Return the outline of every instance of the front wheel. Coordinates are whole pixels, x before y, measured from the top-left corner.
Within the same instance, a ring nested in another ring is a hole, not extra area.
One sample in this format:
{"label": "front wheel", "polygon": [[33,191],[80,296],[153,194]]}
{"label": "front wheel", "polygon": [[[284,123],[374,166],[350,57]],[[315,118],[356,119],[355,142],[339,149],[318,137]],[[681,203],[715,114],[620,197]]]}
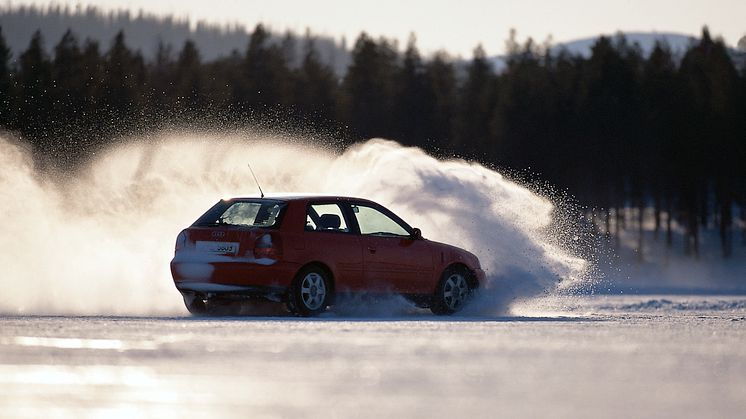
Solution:
{"label": "front wheel", "polygon": [[323,313],[326,309],[331,299],[332,287],[331,288],[330,275],[324,270],[315,266],[310,266],[300,271],[296,276],[290,289],[289,302],[289,307],[292,312],[303,317],[314,316]]}
{"label": "front wheel", "polygon": [[440,281],[433,296],[433,300],[430,308],[433,313],[439,315],[449,315],[461,310],[471,295],[472,290],[468,282],[469,272],[461,267],[449,267],[443,273]]}

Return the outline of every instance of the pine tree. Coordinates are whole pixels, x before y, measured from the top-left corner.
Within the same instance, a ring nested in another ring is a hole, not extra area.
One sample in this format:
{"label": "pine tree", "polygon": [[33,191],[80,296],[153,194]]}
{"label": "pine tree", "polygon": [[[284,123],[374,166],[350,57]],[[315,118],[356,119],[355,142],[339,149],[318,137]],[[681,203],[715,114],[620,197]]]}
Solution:
{"label": "pine tree", "polygon": [[14,127],[14,116],[12,112],[13,108],[12,103],[12,78],[10,60],[11,56],[11,52],[6,43],[2,31],[2,27],[0,27],[0,128],[8,129]]}
{"label": "pine tree", "polygon": [[657,42],[645,63],[641,90],[644,121],[644,133],[648,146],[648,151],[641,156],[646,162],[647,172],[646,181],[649,185],[653,197],[655,230],[656,239],[662,226],[661,214],[664,210],[666,214],[666,245],[672,246],[672,221],[675,202],[675,189],[678,183],[675,174],[672,161],[675,154],[679,151],[675,147],[676,130],[677,124],[676,117],[680,112],[681,97],[676,75],[677,68],[668,45]]}
{"label": "pine tree", "polygon": [[438,52],[430,61],[425,64],[425,69],[428,89],[434,93],[433,104],[433,113],[429,137],[433,139],[432,146],[436,152],[444,154],[451,154],[455,152],[450,146],[453,133],[456,110],[457,86],[457,79],[453,63],[445,52]]}
{"label": "pine tree", "polygon": [[625,184],[630,181],[636,168],[634,158],[640,153],[639,147],[633,144],[639,133],[638,114],[639,110],[637,81],[640,63],[637,51],[627,45],[623,37],[617,38],[616,43],[610,38],[600,37],[592,48],[592,54],[586,65],[581,85],[580,109],[586,120],[583,135],[583,144],[588,156],[592,173],[594,204],[607,210],[607,216],[613,208],[616,216],[616,237],[625,224]]}
{"label": "pine tree", "polygon": [[189,114],[194,114],[206,108],[207,102],[204,91],[204,85],[201,62],[199,53],[194,42],[187,39],[179,55],[176,66],[174,83],[176,87],[179,108]]}
{"label": "pine tree", "polygon": [[141,123],[143,119],[137,120],[142,116],[142,96],[145,91],[145,73],[144,64],[141,56],[130,51],[125,42],[124,32],[120,31],[115,37],[110,48],[105,57],[104,66],[103,101],[113,135],[120,135],[136,128],[135,124]]}
{"label": "pine tree", "polygon": [[395,105],[393,109],[396,120],[396,138],[405,145],[424,146],[428,143],[433,141],[431,128],[434,121],[434,108],[435,96],[428,81],[425,68],[416,45],[416,37],[411,33],[404,55],[401,68],[397,71],[395,83]]}
{"label": "pine tree", "polygon": [[313,37],[307,31],[304,42],[304,54],[298,74],[295,95],[295,103],[298,113],[307,121],[320,128],[329,128],[335,115],[336,108],[337,80],[331,68],[321,62]]}
{"label": "pine tree", "polygon": [[551,138],[554,131],[552,117],[553,103],[552,90],[547,69],[543,66],[533,41],[529,38],[523,46],[511,48],[512,53],[507,58],[507,67],[498,80],[500,89],[497,95],[497,100],[490,122],[490,141],[483,147],[489,157],[501,164],[520,169],[535,168],[547,169],[549,165],[547,159],[555,155]]}
{"label": "pine tree", "polygon": [[236,97],[239,106],[249,111],[270,114],[283,106],[288,106],[292,102],[291,95],[293,82],[281,48],[270,44],[270,35],[260,23],[255,29],[251,36],[244,60],[242,77]]}
{"label": "pine tree", "polygon": [[490,136],[489,127],[495,104],[497,88],[496,79],[491,66],[487,60],[485,51],[479,44],[474,51],[472,60],[467,69],[467,76],[459,91],[459,100],[454,138],[451,147],[458,152],[479,158],[483,158],[483,153],[487,146]]}
{"label": "pine tree", "polygon": [[213,62],[204,64],[204,71],[206,87],[206,92],[208,96],[208,102],[216,109],[218,114],[225,120],[236,120],[243,116],[242,104],[243,78],[243,71],[244,57],[239,51],[235,50],[229,56],[221,58]]}
{"label": "pine tree", "polygon": [[43,155],[49,155],[52,148],[50,144],[51,138],[48,131],[51,102],[49,95],[51,86],[51,65],[49,59],[44,51],[43,38],[40,31],[36,31],[32,37],[28,48],[20,57],[20,69],[19,73],[20,91],[18,126],[21,132],[30,139],[36,150]]}
{"label": "pine tree", "polygon": [[690,216],[688,223],[690,240],[686,242],[696,255],[698,251],[698,223],[706,224],[705,211],[707,207],[708,185],[701,179],[712,178],[718,211],[717,219],[720,231],[723,256],[728,257],[732,252],[731,226],[732,222],[732,208],[738,169],[743,160],[738,151],[743,140],[743,133],[737,128],[743,116],[737,114],[737,105],[738,75],[722,40],[713,41],[706,26],[699,44],[687,51],[681,63],[680,74],[686,88],[689,117],[687,127],[686,144],[688,148],[687,158],[684,162],[700,180],[694,183],[696,191],[688,184],[685,191],[688,213],[699,211],[700,219],[695,220]]}
{"label": "pine tree", "polygon": [[166,44],[162,41],[159,41],[154,61],[149,68],[149,74],[151,89],[148,95],[148,101],[149,111],[159,120],[168,119],[170,113],[174,111],[177,93],[174,84],[174,77],[176,64],[172,52],[172,48],[170,44]]}
{"label": "pine tree", "polygon": [[353,130],[356,139],[370,138],[380,136],[391,138],[395,133],[395,122],[391,114],[394,103],[394,77],[397,65],[397,55],[391,44],[383,38],[378,44],[364,32],[357,39],[352,52],[352,61],[343,82],[343,111],[340,118],[348,123]]}
{"label": "pine tree", "polygon": [[98,142],[93,140],[101,134],[101,126],[102,122],[106,117],[103,107],[104,101],[103,97],[104,81],[104,61],[99,50],[99,44],[95,41],[87,39],[82,49],[80,68],[84,76],[82,99],[82,124],[81,128],[86,131],[86,134],[81,136],[81,141],[86,141],[87,143]]}
{"label": "pine tree", "polygon": [[52,101],[50,131],[54,137],[55,153],[63,153],[71,157],[70,163],[79,160],[84,153],[83,147],[78,142],[83,113],[85,74],[81,66],[81,60],[82,56],[77,39],[71,30],[67,30],[55,48],[52,66],[52,88],[48,99]]}

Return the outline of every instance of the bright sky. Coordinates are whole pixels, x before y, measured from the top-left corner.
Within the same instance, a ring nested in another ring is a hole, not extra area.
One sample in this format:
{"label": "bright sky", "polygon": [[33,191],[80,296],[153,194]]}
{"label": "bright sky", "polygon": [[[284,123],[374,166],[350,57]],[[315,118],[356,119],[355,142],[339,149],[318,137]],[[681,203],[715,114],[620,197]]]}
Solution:
{"label": "bright sky", "polygon": [[[105,10],[118,9],[143,10],[157,14],[168,14],[216,23],[239,23],[251,28],[260,21],[275,30],[293,29],[302,33],[308,26],[315,33],[338,37],[345,35],[350,46],[361,31],[398,39],[404,44],[410,32],[416,32],[419,48],[425,52],[444,49],[455,55],[470,56],[474,47],[481,42],[489,54],[502,54],[510,28],[515,28],[521,41],[530,36],[540,42],[551,36],[556,43],[620,31],[672,32],[698,36],[703,25],[708,25],[712,34],[723,37],[728,45],[735,46],[746,33],[746,0],[503,0],[408,0],[200,0],[52,0],[57,4],[93,4]],[[50,0],[12,0],[11,4],[50,4]]]}

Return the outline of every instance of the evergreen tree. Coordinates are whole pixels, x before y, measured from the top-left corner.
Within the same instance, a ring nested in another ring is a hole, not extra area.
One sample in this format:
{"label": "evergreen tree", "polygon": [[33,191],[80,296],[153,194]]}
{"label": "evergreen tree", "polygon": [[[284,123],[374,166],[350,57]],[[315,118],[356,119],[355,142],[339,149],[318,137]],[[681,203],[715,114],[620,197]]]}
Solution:
{"label": "evergreen tree", "polygon": [[546,159],[555,156],[551,138],[555,130],[552,125],[552,107],[554,98],[550,97],[551,90],[549,72],[543,66],[532,40],[528,39],[523,47],[512,48],[512,53],[507,58],[508,63],[507,68],[499,78],[500,89],[497,95],[497,100],[490,123],[490,139],[488,147],[482,147],[494,161],[522,169],[537,167],[547,168],[549,165]]}
{"label": "evergreen tree", "polygon": [[44,155],[49,155],[51,148],[50,144],[51,138],[49,134],[49,119],[51,104],[49,94],[51,86],[51,64],[44,50],[43,38],[39,30],[33,35],[27,50],[20,55],[20,94],[18,102],[18,127],[23,134],[28,136],[37,151]]}
{"label": "evergreen tree", "polygon": [[435,95],[428,80],[425,68],[416,45],[416,37],[411,33],[404,55],[401,68],[397,71],[395,83],[395,100],[393,109],[396,120],[396,138],[405,145],[421,146],[434,143],[432,127],[434,120]]}
{"label": "evergreen tree", "polygon": [[453,63],[445,52],[438,52],[430,61],[425,64],[426,80],[429,89],[434,95],[432,106],[433,110],[432,120],[430,124],[429,137],[433,139],[432,145],[439,153],[450,154],[456,152],[451,147],[456,110],[457,86],[457,78]]}
{"label": "evergreen tree", "polygon": [[304,42],[304,54],[298,74],[295,95],[295,105],[299,114],[306,120],[318,127],[329,127],[335,115],[336,107],[337,81],[332,69],[322,63],[318,54],[313,37],[307,31]]}
{"label": "evergreen tree", "polygon": [[579,93],[582,76],[584,58],[572,55],[567,51],[563,49],[555,54],[547,54],[544,61],[547,68],[550,99],[551,104],[550,115],[552,119],[550,123],[545,124],[550,131],[545,126],[545,131],[550,137],[551,147],[544,153],[546,158],[546,179],[553,183],[559,188],[573,191],[576,197],[584,202],[589,202],[591,198],[580,185],[586,181],[588,177],[586,163],[584,159],[586,151],[582,142],[581,128],[586,120],[579,107]]}
{"label": "evergreen tree", "polygon": [[591,189],[594,197],[594,204],[608,211],[615,208],[617,233],[624,227],[625,185],[636,170],[634,156],[638,155],[641,151],[635,142],[639,132],[638,116],[639,110],[637,81],[640,63],[637,51],[628,47],[624,38],[618,38],[616,45],[611,38],[600,37],[592,48],[592,54],[585,67],[579,107],[586,119],[583,135],[584,148],[588,155],[580,158],[587,158],[590,163],[590,173],[593,173]]}
{"label": "evergreen tree", "polygon": [[174,78],[176,64],[173,55],[171,45],[160,41],[158,45],[154,61],[149,68],[149,74],[151,89],[148,100],[150,111],[157,119],[164,119],[174,110],[177,96]]}
{"label": "evergreen tree", "polygon": [[217,109],[221,117],[231,120],[236,119],[242,115],[242,108],[240,104],[242,102],[243,82],[243,73],[244,57],[239,51],[235,50],[228,56],[221,58],[213,62],[204,64],[204,72],[208,102]]}
{"label": "evergreen tree", "polygon": [[52,64],[52,86],[49,98],[52,102],[50,129],[54,139],[54,153],[66,153],[71,159],[70,163],[79,160],[83,152],[81,144],[77,143],[81,133],[80,129],[83,116],[85,73],[81,67],[82,56],[77,39],[71,30],[67,30],[54,50],[55,54]]}
{"label": "evergreen tree", "polygon": [[[727,257],[732,253],[731,227],[735,185],[738,169],[743,157],[738,154],[739,145],[743,140],[743,133],[738,130],[739,121],[744,117],[737,114],[737,103],[738,75],[722,40],[714,41],[704,27],[700,43],[688,51],[682,60],[680,74],[686,88],[688,111],[689,115],[685,140],[687,152],[681,169],[690,168],[693,176],[699,175],[699,179],[692,179],[683,185],[688,222],[689,238],[687,245],[696,255],[698,250],[698,223],[706,223],[706,209],[708,205],[708,185],[702,181],[707,177],[712,178],[718,211],[717,219],[720,229],[723,255]],[[697,220],[692,214],[701,216]]]}
{"label": "evergreen tree", "polygon": [[391,113],[395,101],[394,92],[394,79],[397,66],[397,55],[391,44],[383,38],[378,44],[364,32],[357,39],[352,52],[352,61],[343,82],[343,101],[344,111],[340,117],[352,127],[356,139],[370,138],[380,136],[392,138],[396,132],[395,123]]}
{"label": "evergreen tree", "polygon": [[455,131],[451,148],[467,155],[479,158],[483,158],[490,136],[489,126],[495,104],[497,88],[496,79],[490,64],[487,60],[485,50],[480,45],[475,48],[473,58],[467,69],[466,79],[459,90],[459,99]]}
{"label": "evergreen tree", "polygon": [[646,160],[646,181],[649,185],[653,200],[654,209],[655,237],[657,238],[662,223],[661,214],[664,210],[666,214],[666,242],[669,247],[672,243],[672,224],[675,201],[675,190],[678,182],[673,164],[674,158],[680,151],[675,146],[678,126],[677,115],[681,114],[680,105],[682,101],[676,75],[676,65],[671,52],[667,45],[657,42],[645,63],[641,89],[644,120],[644,135],[648,144],[647,152],[640,156]]}
{"label": "evergreen tree", "polygon": [[82,135],[80,140],[91,143],[102,134],[100,129],[102,121],[106,119],[106,114],[103,108],[104,71],[104,61],[99,50],[99,44],[95,41],[87,39],[84,44],[82,51],[80,67],[84,76],[82,99],[82,129],[86,130],[86,135]]}
{"label": "evergreen tree", "polygon": [[12,77],[10,61],[11,53],[5,41],[2,31],[2,27],[0,27],[0,128],[8,129],[14,127],[14,117],[12,112],[13,108],[12,99]]}
{"label": "evergreen tree", "polygon": [[142,96],[146,90],[144,62],[140,54],[131,52],[125,42],[124,33],[120,31],[115,37],[110,48],[105,57],[104,66],[103,101],[113,135],[119,135],[136,129],[135,124],[141,124],[143,119],[138,116],[144,117],[142,110]]}
{"label": "evergreen tree", "polygon": [[175,76],[174,82],[176,87],[178,105],[180,109],[188,113],[193,114],[206,108],[207,104],[207,100],[204,91],[204,85],[201,62],[199,53],[193,41],[187,40],[179,55],[176,65]]}
{"label": "evergreen tree", "polygon": [[290,73],[281,48],[270,44],[270,35],[260,23],[255,29],[251,36],[244,60],[242,79],[237,86],[236,97],[237,104],[245,110],[262,113],[270,113],[283,106],[291,104],[292,81]]}
{"label": "evergreen tree", "polygon": [[299,65],[298,54],[297,37],[292,31],[288,30],[283,37],[280,47],[280,52],[281,50],[283,60],[286,65],[289,69],[297,69]]}

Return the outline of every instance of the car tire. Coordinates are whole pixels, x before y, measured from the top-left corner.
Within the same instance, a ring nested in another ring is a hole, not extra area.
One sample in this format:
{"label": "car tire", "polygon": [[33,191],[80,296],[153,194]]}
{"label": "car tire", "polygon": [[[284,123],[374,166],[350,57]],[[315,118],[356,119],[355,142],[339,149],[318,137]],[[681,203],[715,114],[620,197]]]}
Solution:
{"label": "car tire", "polygon": [[469,283],[470,272],[463,267],[457,266],[450,266],[444,270],[435,292],[432,298],[430,308],[433,313],[437,315],[449,315],[461,310],[468,300],[472,293],[472,288]]}
{"label": "car tire", "polygon": [[207,315],[212,316],[223,317],[228,316],[232,317],[237,316],[241,316],[243,312],[243,302],[217,297],[213,297],[206,302],[207,310]]}
{"label": "car tire", "polygon": [[330,302],[333,290],[329,272],[317,266],[309,266],[298,272],[290,288],[289,297],[289,308],[295,315],[306,317],[319,315],[325,311]]}
{"label": "car tire", "polygon": [[208,308],[205,300],[194,295],[184,295],[183,297],[185,305],[190,314],[197,316],[204,316],[208,314]]}

